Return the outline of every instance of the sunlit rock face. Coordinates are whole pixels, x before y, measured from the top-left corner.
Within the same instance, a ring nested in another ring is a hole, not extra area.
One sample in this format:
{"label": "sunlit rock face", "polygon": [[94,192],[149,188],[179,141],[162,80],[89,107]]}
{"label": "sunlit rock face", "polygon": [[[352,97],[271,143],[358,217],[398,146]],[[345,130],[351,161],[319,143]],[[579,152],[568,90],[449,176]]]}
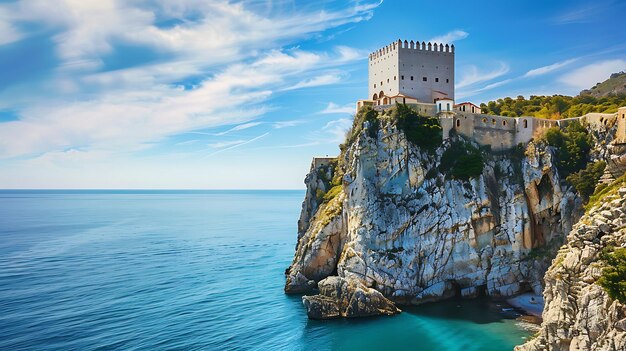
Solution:
{"label": "sunlit rock face", "polygon": [[526,344],[515,349],[519,351],[560,350],[626,350],[626,307],[617,301],[611,299],[605,290],[597,284],[602,272],[601,253],[608,247],[626,247],[626,186],[601,201],[600,205],[591,209],[574,227],[567,237],[567,243],[561,248],[545,276],[546,287],[544,292],[545,306],[542,325],[538,336]]}
{"label": "sunlit rock face", "polygon": [[[298,242],[293,262],[286,272],[286,292],[310,292],[316,283],[329,276],[337,276],[377,290],[394,302],[416,304],[455,296],[474,297],[483,294],[491,296],[509,296],[529,289],[541,294],[543,274],[574,223],[580,215],[580,201],[569,188],[563,185],[556,169],[551,151],[540,145],[530,144],[521,152],[488,153],[482,174],[467,181],[455,180],[438,168],[442,154],[450,144],[450,140],[431,153],[414,146],[392,123],[383,122],[375,137],[363,130],[342,153],[335,168],[312,169],[306,179],[307,191],[299,224]],[[340,194],[323,201],[318,195],[327,192],[330,185],[323,179],[332,179],[340,169],[343,175]]]}

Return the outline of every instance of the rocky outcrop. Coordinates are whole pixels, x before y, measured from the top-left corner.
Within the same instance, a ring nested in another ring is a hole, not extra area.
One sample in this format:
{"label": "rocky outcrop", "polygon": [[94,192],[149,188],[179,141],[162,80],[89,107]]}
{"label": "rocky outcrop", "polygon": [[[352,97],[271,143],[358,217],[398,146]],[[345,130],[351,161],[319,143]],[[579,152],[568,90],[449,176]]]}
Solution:
{"label": "rocky outcrop", "polygon": [[[456,138],[446,142],[433,152],[424,151],[407,141],[403,132],[387,119],[381,118],[378,133],[370,133],[365,127],[344,150],[335,169],[312,169],[307,179],[307,193],[299,224],[299,238],[294,259],[287,271],[286,292],[310,291],[310,281],[318,282],[330,276],[337,276],[376,290],[396,303],[418,303],[443,299],[455,295],[473,297],[483,294],[494,296],[509,296],[529,289],[541,294],[543,274],[566,234],[580,215],[580,201],[568,187],[563,186],[554,164],[551,149],[530,143],[524,151],[495,154],[487,151],[483,174],[467,181],[452,179],[440,167],[442,154]],[[328,183],[318,181],[325,171],[323,178],[330,179],[342,174],[341,191],[335,196],[321,201],[318,195],[328,192]]]}
{"label": "rocky outcrop", "polygon": [[608,247],[626,247],[626,186],[602,198],[601,205],[592,208],[574,227],[567,237],[567,243],[562,247],[545,276],[546,287],[544,293],[545,305],[541,330],[536,338],[524,345],[515,349],[519,351],[558,350],[605,350],[609,351],[626,350],[626,306],[610,298],[604,289],[596,284],[602,273],[603,264],[599,254]]}
{"label": "rocky outcrop", "polygon": [[333,275],[319,282],[319,294],[314,296],[303,296],[303,303],[307,311],[308,317],[312,319],[329,319],[341,317],[349,318],[382,315],[391,315],[400,313],[400,310],[389,300],[376,290],[368,287],[357,281],[350,281]]}

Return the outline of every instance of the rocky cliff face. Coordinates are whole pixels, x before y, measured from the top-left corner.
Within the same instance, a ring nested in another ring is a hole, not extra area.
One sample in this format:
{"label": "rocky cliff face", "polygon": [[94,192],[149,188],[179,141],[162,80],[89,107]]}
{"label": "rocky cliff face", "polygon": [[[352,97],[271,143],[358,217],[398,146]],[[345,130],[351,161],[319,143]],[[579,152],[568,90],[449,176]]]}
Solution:
{"label": "rocky cliff face", "polygon": [[626,306],[610,298],[605,290],[597,284],[603,268],[601,253],[609,247],[626,247],[626,187],[622,187],[603,198],[601,204],[591,209],[574,227],[567,237],[567,243],[561,248],[545,276],[546,287],[544,292],[545,306],[542,326],[537,337],[523,346],[516,347],[517,351],[554,350],[626,350]]}
{"label": "rocky cliff face", "polygon": [[[549,148],[531,143],[524,151],[496,154],[488,152],[483,171],[479,177],[464,181],[452,179],[439,169],[442,153],[451,145],[449,140],[431,154],[411,144],[392,122],[382,120],[379,130],[372,136],[365,127],[344,150],[335,165],[312,169],[306,179],[307,191],[299,224],[298,242],[294,259],[286,274],[285,292],[296,293],[308,292],[321,280],[330,276],[337,276],[376,290],[396,303],[418,303],[443,299],[455,295],[474,297],[482,293],[492,296],[508,296],[532,289],[539,294],[543,288],[543,274],[564,238],[582,213],[580,201],[569,188],[563,187]],[[341,187],[333,188],[330,180],[339,176]],[[335,196],[321,197],[335,190],[339,190]]]}

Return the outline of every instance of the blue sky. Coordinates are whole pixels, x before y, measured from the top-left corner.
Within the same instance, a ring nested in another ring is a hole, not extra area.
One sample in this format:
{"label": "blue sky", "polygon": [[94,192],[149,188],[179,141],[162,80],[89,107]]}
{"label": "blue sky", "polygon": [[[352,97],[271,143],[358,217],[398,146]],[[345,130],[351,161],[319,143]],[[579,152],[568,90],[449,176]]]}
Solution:
{"label": "blue sky", "polygon": [[505,96],[553,94],[574,94],[607,78],[610,73],[626,69],[626,31],[622,24],[626,9],[624,1],[457,1],[437,2],[415,1],[248,1],[148,0],[126,1],[42,0],[0,1],[0,188],[218,188],[301,189],[313,155],[335,155],[351,120],[355,100],[367,97],[367,53],[398,39],[433,40],[456,44],[456,99],[479,103]]}

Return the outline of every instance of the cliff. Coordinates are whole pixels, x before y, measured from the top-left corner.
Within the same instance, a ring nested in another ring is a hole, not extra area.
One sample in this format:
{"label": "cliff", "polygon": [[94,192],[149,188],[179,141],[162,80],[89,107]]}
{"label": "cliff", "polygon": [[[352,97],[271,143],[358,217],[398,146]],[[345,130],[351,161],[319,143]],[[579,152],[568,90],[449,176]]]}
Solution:
{"label": "cliff", "polygon": [[380,292],[386,298],[398,304],[416,304],[444,299],[453,296],[474,297],[481,294],[504,297],[531,290],[543,292],[543,275],[564,239],[582,213],[581,201],[559,176],[552,149],[543,144],[530,143],[525,148],[497,153],[482,149],[484,168],[468,180],[452,175],[442,162],[447,150],[460,145],[470,149],[476,146],[456,135],[429,151],[408,140],[391,111],[372,120],[357,120],[336,162],[311,170],[305,181],[307,190],[298,227],[298,241],[293,262],[286,272],[285,292],[290,293],[312,293],[319,282],[333,275]]}
{"label": "cliff", "polygon": [[[581,219],[574,227],[567,237],[567,243],[561,248],[545,276],[546,287],[544,292],[545,306],[542,325],[537,337],[526,344],[516,348],[517,351],[554,350],[626,350],[626,306],[618,301],[611,298],[605,289],[598,284],[607,264],[603,256],[615,251],[615,248],[626,248],[626,183],[622,180],[612,185],[613,190],[606,193]],[[622,284],[626,278],[622,276]],[[622,285],[622,292],[626,291]]]}

